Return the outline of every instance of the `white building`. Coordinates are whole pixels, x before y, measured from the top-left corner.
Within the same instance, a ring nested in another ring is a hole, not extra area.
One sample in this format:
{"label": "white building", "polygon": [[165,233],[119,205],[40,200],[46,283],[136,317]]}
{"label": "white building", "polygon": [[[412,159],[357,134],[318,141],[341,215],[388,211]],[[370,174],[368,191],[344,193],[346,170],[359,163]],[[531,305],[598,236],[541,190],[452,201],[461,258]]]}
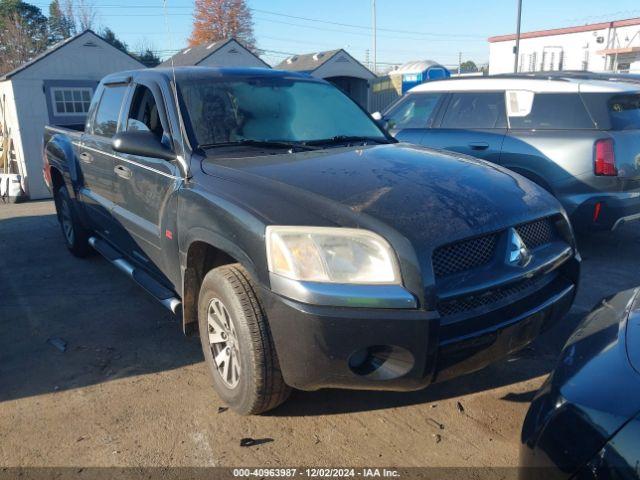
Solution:
{"label": "white building", "polygon": [[[520,53],[518,60],[518,72],[569,70],[610,71],[624,72],[640,70],[640,18],[622,20],[556,29],[528,32],[521,34]],[[514,62],[515,34],[489,37],[490,53],[489,74],[514,73]]]}
{"label": "white building", "polygon": [[247,67],[270,68],[269,65],[235,39],[231,39],[185,48],[162,63],[158,67],[162,68],[174,66],[233,67]]}
{"label": "white building", "polygon": [[12,141],[17,171],[20,175],[23,189],[31,199],[48,198],[50,194],[45,185],[42,174],[42,142],[43,132],[45,124],[73,125],[84,124],[86,115],[94,90],[101,78],[116,71],[146,68],[131,56],[114,47],[92,31],[87,30],[53,46],[29,62],[0,77],[0,104],[2,115]]}

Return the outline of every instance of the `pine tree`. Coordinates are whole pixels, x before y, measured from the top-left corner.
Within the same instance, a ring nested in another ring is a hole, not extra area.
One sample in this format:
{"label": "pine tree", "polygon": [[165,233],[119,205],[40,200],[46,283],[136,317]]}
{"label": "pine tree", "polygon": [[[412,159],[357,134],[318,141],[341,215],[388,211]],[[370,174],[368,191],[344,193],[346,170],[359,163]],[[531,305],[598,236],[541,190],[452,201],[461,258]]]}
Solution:
{"label": "pine tree", "polygon": [[104,40],[120,50],[128,54],[128,48],[127,44],[118,39],[115,33],[109,27],[105,27],[101,32],[101,36]]}
{"label": "pine tree", "polygon": [[189,42],[191,46],[234,38],[251,50],[255,51],[256,43],[253,31],[253,21],[251,12],[245,0],[195,0],[195,5],[193,29]]}
{"label": "pine tree", "polygon": [[53,44],[70,37],[73,35],[73,19],[70,19],[65,15],[60,6],[59,0],[53,0],[49,6],[49,16],[48,20],[49,30],[49,43]]}
{"label": "pine tree", "polygon": [[149,68],[152,68],[160,64],[161,62],[160,58],[150,49],[146,49],[146,50],[135,53],[132,55],[136,58],[144,65]]}

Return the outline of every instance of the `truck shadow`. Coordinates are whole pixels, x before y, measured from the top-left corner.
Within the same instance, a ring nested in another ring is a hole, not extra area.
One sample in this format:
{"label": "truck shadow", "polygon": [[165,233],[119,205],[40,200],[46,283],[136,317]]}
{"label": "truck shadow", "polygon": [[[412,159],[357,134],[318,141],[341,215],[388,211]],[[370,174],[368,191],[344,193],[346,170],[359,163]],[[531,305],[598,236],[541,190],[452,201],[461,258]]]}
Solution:
{"label": "truck shadow", "polygon": [[[98,255],[83,259],[74,258],[65,248],[55,214],[39,216],[22,216],[0,220],[0,347],[0,402],[19,398],[94,385],[121,378],[175,369],[203,361],[198,339],[185,339],[176,318],[131,281]],[[2,208],[24,209],[27,205]]]}
{"label": "truck shadow", "polygon": [[[183,338],[177,319],[99,255],[84,259],[73,258],[66,250],[54,214],[15,216],[0,215],[0,369],[0,402],[76,388],[91,387],[114,380],[176,369],[202,362],[202,355],[198,338]],[[531,347],[481,371],[418,391],[409,393],[331,390],[312,392],[294,392],[291,400],[268,415],[276,416],[306,416],[376,410],[433,402],[497,388],[545,375],[554,367],[557,355],[565,341],[584,314],[604,296],[640,285],[640,272],[637,267],[637,255],[640,250],[640,225],[625,227],[614,235],[600,234],[580,238],[580,249],[585,259],[581,285],[575,305],[563,322],[537,340]],[[520,393],[513,391],[503,397],[505,401],[529,402],[534,392]],[[202,388],[211,388],[208,382]]]}

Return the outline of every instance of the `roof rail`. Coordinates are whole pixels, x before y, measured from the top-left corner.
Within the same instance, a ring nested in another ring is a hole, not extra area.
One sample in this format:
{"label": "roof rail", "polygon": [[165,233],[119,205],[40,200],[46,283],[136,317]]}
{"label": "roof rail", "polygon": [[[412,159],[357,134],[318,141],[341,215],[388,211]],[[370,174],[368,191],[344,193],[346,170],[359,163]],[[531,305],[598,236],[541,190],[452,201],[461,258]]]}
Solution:
{"label": "roof rail", "polygon": [[525,78],[542,79],[567,81],[576,80],[594,80],[633,83],[640,83],[640,74],[601,72],[582,71],[574,70],[566,71],[534,72],[526,72],[515,74],[498,74],[490,76],[493,78]]}

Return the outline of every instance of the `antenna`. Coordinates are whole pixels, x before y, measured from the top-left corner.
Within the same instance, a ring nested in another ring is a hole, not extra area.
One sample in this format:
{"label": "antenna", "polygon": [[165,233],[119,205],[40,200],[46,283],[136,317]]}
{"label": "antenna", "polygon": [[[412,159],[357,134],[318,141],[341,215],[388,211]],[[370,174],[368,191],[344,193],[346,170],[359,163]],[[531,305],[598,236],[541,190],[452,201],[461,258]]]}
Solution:
{"label": "antenna", "polygon": [[[182,156],[178,155],[177,159],[183,166],[187,177],[190,177],[189,165],[185,157],[186,153],[185,141],[186,129],[183,122],[183,117],[177,91],[177,84],[174,61],[174,55],[171,55],[170,59],[173,81],[173,89],[174,100],[178,115],[178,121],[180,128],[180,134],[182,150]],[[172,35],[167,10],[167,0],[163,0],[163,9],[169,44],[170,51],[173,51],[173,46]]]}

